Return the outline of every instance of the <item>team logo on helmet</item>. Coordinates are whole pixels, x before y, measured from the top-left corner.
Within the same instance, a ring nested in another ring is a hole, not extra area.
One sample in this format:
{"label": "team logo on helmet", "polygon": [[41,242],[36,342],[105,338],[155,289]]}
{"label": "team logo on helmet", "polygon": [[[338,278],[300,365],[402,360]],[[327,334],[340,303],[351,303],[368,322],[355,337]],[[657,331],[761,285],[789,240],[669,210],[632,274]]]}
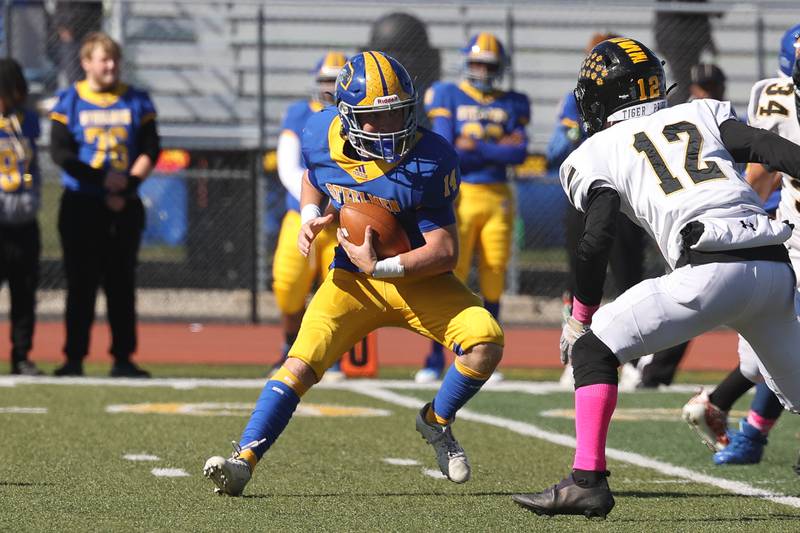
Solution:
{"label": "team logo on helmet", "polygon": [[574,92],[585,130],[591,135],[603,129],[608,122],[614,122],[651,114],[666,106],[666,83],[662,63],[651,50],[641,43],[632,39],[620,37],[604,41],[595,46],[581,65],[577,87]]}

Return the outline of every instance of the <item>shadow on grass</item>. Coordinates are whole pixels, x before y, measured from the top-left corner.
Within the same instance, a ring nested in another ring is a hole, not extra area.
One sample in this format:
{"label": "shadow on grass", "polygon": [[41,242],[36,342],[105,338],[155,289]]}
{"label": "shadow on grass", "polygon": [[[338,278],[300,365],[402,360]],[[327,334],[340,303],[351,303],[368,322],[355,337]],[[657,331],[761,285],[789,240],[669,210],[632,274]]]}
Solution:
{"label": "shadow on grass", "polygon": [[20,482],[0,481],[0,487],[23,487],[46,486],[54,486],[54,483],[38,482]]}

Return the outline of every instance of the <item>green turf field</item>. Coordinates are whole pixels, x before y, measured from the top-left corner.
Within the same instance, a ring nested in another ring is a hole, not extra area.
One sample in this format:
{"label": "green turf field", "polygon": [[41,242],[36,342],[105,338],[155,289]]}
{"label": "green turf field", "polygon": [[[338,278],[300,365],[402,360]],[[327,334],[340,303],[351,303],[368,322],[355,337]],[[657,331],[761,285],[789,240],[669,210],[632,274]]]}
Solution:
{"label": "green turf field", "polygon": [[[237,439],[260,389],[259,380],[147,381],[128,387],[118,380],[20,382],[0,375],[0,531],[454,531],[797,531],[800,527],[800,481],[790,468],[797,455],[799,419],[787,415],[773,432],[763,462],[757,466],[719,468],[710,464],[710,455],[683,423],[672,419],[691,393],[640,392],[620,395],[619,414],[659,416],[668,420],[620,420],[613,423],[608,443],[624,460],[609,461],[618,504],[606,522],[591,522],[581,517],[540,518],[519,508],[509,498],[514,492],[545,488],[568,471],[573,450],[552,442],[573,435],[571,393],[550,392],[533,382],[506,383],[503,390],[487,388],[461,414],[454,430],[473,464],[473,480],[458,486],[436,475],[434,453],[414,431],[415,407],[432,396],[433,390],[414,390],[407,382],[389,381],[349,384],[333,388],[316,388],[307,394],[294,421],[259,466],[242,499],[214,496],[211,483],[200,475],[207,456],[230,453],[229,440]],[[792,497],[783,503],[741,494],[755,489]],[[358,417],[330,406],[378,409]],[[254,377],[211,369],[202,374]],[[36,412],[8,412],[11,407],[32,409]],[[745,410],[750,395],[735,407]]]}

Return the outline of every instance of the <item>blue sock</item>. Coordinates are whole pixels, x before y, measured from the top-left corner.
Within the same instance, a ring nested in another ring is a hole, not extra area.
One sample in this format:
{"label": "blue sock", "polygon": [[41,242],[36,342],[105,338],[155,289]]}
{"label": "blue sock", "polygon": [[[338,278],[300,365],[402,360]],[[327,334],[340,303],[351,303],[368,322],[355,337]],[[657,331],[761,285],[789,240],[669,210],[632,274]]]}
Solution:
{"label": "blue sock", "polygon": [[756,393],[751,405],[751,409],[757,413],[765,419],[774,420],[778,418],[784,410],[782,405],[775,395],[764,382],[756,385]]}
{"label": "blue sock", "polygon": [[444,351],[443,345],[442,345],[435,341],[432,341],[430,354],[426,358],[424,364],[424,368],[428,368],[433,369],[440,373],[443,369],[445,364]]}
{"label": "blue sock", "polygon": [[467,403],[481,388],[491,374],[484,376],[473,370],[466,367],[457,359],[445,375],[442,384],[433,401],[433,411],[439,423],[446,423],[453,420],[457,411]]}
{"label": "blue sock", "polygon": [[[300,400],[300,396],[289,386],[281,381],[268,380],[262,391],[240,440],[239,445],[243,448],[250,448],[255,454],[260,459],[286,427],[294,412]],[[253,441],[257,442],[264,441],[252,446]]]}
{"label": "blue sock", "polygon": [[496,320],[499,320],[500,308],[500,302],[498,301],[494,302],[486,300],[484,300],[484,306]]}

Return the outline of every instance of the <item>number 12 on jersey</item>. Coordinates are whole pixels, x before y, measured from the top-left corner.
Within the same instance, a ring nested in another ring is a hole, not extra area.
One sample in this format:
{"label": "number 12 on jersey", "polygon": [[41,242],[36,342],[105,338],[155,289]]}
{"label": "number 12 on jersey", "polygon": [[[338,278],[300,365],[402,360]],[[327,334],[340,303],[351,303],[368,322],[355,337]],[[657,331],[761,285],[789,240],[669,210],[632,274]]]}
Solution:
{"label": "number 12 on jersey", "polygon": [[[684,160],[684,168],[687,174],[694,184],[710,180],[728,178],[714,161],[700,161],[700,153],[702,149],[703,141],[702,135],[694,124],[685,120],[674,124],[667,125],[662,129],[662,134],[667,141],[671,143],[686,140],[686,148]],[[660,183],[660,187],[666,195],[679,191],[684,188],[680,180],[672,173],[655,145],[645,132],[640,132],[634,135],[633,148],[646,156]]]}

